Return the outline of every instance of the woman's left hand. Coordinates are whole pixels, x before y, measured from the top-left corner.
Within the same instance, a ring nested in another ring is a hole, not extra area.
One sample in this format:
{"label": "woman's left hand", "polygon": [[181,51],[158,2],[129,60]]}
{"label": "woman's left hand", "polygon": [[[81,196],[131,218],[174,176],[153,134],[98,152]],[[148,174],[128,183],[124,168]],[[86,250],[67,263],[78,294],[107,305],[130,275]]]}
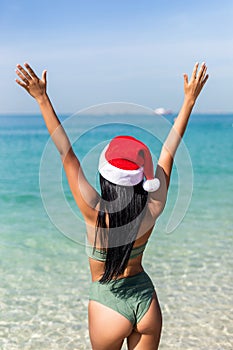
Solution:
{"label": "woman's left hand", "polygon": [[22,87],[33,97],[39,102],[47,95],[46,92],[47,83],[46,78],[47,71],[45,70],[43,71],[41,79],[39,79],[28,63],[24,63],[25,68],[23,68],[19,63],[17,66],[16,73],[19,77],[21,79],[16,79],[16,82]]}

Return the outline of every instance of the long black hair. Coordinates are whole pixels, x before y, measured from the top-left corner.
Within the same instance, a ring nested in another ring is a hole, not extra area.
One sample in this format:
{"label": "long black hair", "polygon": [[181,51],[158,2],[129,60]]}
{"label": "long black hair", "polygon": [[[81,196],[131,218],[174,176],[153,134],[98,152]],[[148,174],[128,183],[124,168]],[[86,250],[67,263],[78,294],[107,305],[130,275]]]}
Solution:
{"label": "long black hair", "polygon": [[139,229],[140,224],[144,215],[148,196],[148,192],[143,189],[142,182],[134,186],[120,186],[112,183],[104,178],[100,175],[101,199],[96,225],[96,230],[94,248],[96,250],[96,241],[100,242],[102,249],[105,250],[106,254],[105,268],[104,273],[100,280],[101,283],[106,283],[122,274],[126,268],[130,255],[133,246]]}

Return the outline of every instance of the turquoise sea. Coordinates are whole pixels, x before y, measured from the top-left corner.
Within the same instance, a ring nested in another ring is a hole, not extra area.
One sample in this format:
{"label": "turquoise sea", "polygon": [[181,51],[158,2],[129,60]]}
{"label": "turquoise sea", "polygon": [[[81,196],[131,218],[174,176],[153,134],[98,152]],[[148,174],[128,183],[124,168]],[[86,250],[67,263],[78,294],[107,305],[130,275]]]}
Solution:
{"label": "turquoise sea", "polygon": [[[0,324],[0,349],[5,350],[67,350],[91,349],[88,336],[87,311],[90,276],[85,249],[85,227],[79,212],[72,199],[60,166],[59,157],[50,142],[41,115],[0,115],[0,122]],[[166,208],[155,228],[144,256],[144,266],[155,284],[163,313],[163,332],[159,349],[206,350],[233,350],[233,261],[232,257],[233,241],[233,114],[224,115],[210,114],[199,115],[194,113],[191,118],[181,151],[177,156]],[[96,184],[96,168],[99,151],[109,138],[118,133],[132,133],[147,143],[153,151],[155,162],[167,130],[167,124],[149,112],[117,116],[112,113],[104,117],[98,112],[90,116],[85,113],[69,118],[65,114],[62,118],[79,157],[83,160],[84,168],[90,181]],[[173,120],[173,116],[167,116],[167,123]]]}

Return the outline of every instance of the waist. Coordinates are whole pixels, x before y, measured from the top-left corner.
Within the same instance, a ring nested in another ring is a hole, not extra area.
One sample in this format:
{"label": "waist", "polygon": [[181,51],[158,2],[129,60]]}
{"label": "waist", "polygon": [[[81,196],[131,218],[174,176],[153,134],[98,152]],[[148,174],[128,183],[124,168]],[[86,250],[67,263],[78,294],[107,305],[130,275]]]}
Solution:
{"label": "waist", "polygon": [[[134,289],[135,289],[135,286],[142,289],[143,291],[144,287],[144,283],[151,283],[153,286],[153,284],[150,278],[147,273],[143,270],[141,271],[136,273],[132,275],[127,276],[112,280],[111,281],[107,283],[103,283],[102,285],[106,285],[106,286],[111,288],[113,285],[113,288],[127,286],[127,290],[130,286]],[[97,279],[96,281],[92,281],[92,285],[96,284],[100,284],[100,283]]]}
{"label": "waist", "polygon": [[[117,277],[117,279],[128,277],[136,274],[144,270],[141,261],[141,257],[143,256],[140,256],[140,257],[133,260],[129,260],[127,266],[122,274]],[[92,281],[95,281],[100,280],[103,275],[105,269],[104,266],[105,262],[98,261],[93,259],[89,259],[89,261],[91,276]]]}

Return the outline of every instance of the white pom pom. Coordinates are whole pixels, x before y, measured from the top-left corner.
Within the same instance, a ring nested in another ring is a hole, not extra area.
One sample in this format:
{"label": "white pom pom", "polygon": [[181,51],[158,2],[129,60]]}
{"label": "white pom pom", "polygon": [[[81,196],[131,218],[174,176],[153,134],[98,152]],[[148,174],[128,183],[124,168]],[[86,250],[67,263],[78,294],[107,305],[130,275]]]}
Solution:
{"label": "white pom pom", "polygon": [[154,179],[148,180],[147,180],[143,183],[143,187],[145,191],[149,192],[153,192],[158,190],[160,186],[160,182],[159,179],[155,178]]}

